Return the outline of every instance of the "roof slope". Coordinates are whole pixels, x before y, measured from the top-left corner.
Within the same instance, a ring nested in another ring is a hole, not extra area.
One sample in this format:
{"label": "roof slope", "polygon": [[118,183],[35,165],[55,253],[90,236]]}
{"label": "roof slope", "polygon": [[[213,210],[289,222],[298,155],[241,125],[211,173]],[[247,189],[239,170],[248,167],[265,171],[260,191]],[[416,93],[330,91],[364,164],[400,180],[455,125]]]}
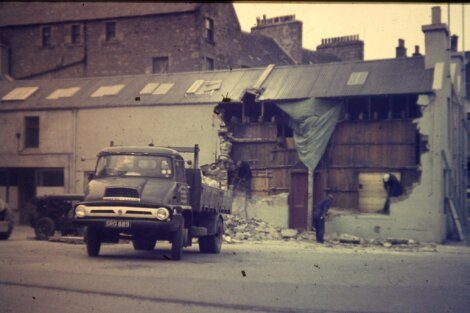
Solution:
{"label": "roof slope", "polygon": [[240,59],[241,65],[253,67],[264,66],[269,64],[284,65],[293,65],[295,63],[290,57],[272,38],[262,35],[242,32],[240,38],[241,50]]}
{"label": "roof slope", "polygon": [[342,60],[336,56],[332,54],[322,52],[307,50],[309,49],[303,49],[302,54],[302,63],[305,64],[317,64],[324,63],[339,62]]}
{"label": "roof slope", "polygon": [[[0,99],[18,87],[38,87],[37,91],[22,101],[0,100],[0,111],[21,110],[87,108],[101,107],[209,104],[221,103],[223,96],[229,96],[231,102],[240,102],[247,89],[252,89],[266,68],[249,68],[244,69],[214,71],[139,75],[66,79],[5,81],[0,81]],[[343,62],[321,64],[275,67],[260,88],[264,91],[258,100],[286,101],[296,99],[315,98],[331,98],[382,95],[432,93],[433,69],[424,69],[424,57],[414,57],[413,58],[393,59],[371,61]],[[189,94],[188,89],[198,80],[208,81],[216,85],[220,82],[220,88],[208,94]],[[159,94],[140,94],[149,83],[174,84],[167,92]],[[92,97],[99,87],[125,85],[116,95]],[[68,89],[79,86],[78,91],[71,96],[57,99],[46,99],[58,89]],[[368,72],[362,84],[348,84],[352,73]]]}
{"label": "roof slope", "polygon": [[194,3],[156,3],[148,2],[144,3],[124,2],[23,2],[2,2],[0,5],[0,27],[6,26],[39,24],[70,21],[91,20],[123,17],[177,13],[188,12],[196,10],[202,4]]}
{"label": "roof slope", "polygon": [[[276,67],[262,86],[266,91],[261,95],[260,100],[283,100],[307,98],[313,97],[322,98],[347,97],[357,96],[399,94],[418,93],[425,93],[432,92],[432,83],[433,71],[424,69],[424,57],[419,57],[365,61],[341,62],[290,67]],[[351,73],[368,72],[363,84],[348,85]]]}

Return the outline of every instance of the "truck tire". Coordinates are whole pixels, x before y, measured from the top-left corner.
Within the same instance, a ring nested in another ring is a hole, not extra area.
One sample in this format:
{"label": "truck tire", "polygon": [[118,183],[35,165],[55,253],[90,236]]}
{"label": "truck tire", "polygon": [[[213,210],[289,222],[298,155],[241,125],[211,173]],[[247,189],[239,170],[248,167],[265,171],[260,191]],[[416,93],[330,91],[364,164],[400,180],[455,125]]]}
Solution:
{"label": "truck tire", "polygon": [[151,239],[145,238],[147,239],[138,239],[132,240],[132,242],[134,249],[139,251],[142,250],[146,251],[150,251],[154,249],[156,244],[156,240],[155,239]]}
{"label": "truck tire", "polygon": [[220,253],[223,239],[224,229],[223,224],[223,220],[219,219],[217,223],[216,229],[216,233],[213,235],[202,237],[199,238],[199,249],[201,253],[209,253],[216,254]]}
{"label": "truck tire", "polygon": [[87,227],[86,230],[86,238],[87,252],[88,256],[93,257],[95,257],[99,255],[101,244],[101,232],[99,229],[92,227]]}
{"label": "truck tire", "polygon": [[184,239],[184,220],[182,220],[181,224],[177,231],[176,231],[172,233],[171,244],[172,242],[171,251],[171,256],[172,260],[180,260],[182,256]]}
{"label": "truck tire", "polygon": [[6,240],[10,237],[11,233],[11,231],[7,231],[9,232],[1,233],[0,234],[0,240]]}
{"label": "truck tire", "polygon": [[36,239],[41,240],[48,240],[50,236],[54,235],[55,229],[55,224],[53,220],[51,218],[47,217],[41,217],[35,224],[35,233]]}

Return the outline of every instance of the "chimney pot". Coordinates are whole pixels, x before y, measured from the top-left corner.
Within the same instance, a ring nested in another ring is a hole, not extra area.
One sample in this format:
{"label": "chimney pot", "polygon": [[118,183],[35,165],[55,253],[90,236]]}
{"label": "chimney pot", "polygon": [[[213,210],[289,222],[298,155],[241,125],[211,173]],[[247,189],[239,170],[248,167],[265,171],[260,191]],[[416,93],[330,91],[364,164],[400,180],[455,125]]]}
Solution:
{"label": "chimney pot", "polygon": [[406,49],[404,40],[403,39],[399,39],[398,42],[398,46],[396,48],[396,58],[405,58],[406,56],[407,49]]}
{"label": "chimney pot", "polygon": [[419,49],[420,51],[419,45],[415,45],[415,52],[413,53],[413,57],[420,56],[421,56],[420,52]]}
{"label": "chimney pot", "polygon": [[404,39],[398,39],[398,47],[403,48],[404,48],[405,44],[405,43]]}
{"label": "chimney pot", "polygon": [[434,6],[436,7],[432,7],[432,24],[441,24],[441,8],[438,6]]}
{"label": "chimney pot", "polygon": [[451,36],[451,50],[452,52],[456,52],[458,47],[458,36],[454,34],[454,35]]}

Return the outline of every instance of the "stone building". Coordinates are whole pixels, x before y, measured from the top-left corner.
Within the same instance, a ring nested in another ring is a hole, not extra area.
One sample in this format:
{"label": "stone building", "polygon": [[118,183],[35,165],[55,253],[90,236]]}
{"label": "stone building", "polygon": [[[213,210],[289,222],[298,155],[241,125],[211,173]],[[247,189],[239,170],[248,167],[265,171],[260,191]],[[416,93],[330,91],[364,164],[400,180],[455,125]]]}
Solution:
{"label": "stone building", "polygon": [[[0,4],[0,73],[16,79],[31,79],[100,76],[227,69],[254,67],[272,64],[282,65],[324,63],[351,59],[353,55],[362,58],[363,43],[357,39],[353,42],[342,41],[342,47],[314,52],[302,48],[302,23],[289,16],[258,20],[258,25],[249,33],[242,32],[232,3],[129,3],[61,2],[54,3],[6,2]],[[354,49],[351,45],[358,48],[358,53],[340,52]]]}

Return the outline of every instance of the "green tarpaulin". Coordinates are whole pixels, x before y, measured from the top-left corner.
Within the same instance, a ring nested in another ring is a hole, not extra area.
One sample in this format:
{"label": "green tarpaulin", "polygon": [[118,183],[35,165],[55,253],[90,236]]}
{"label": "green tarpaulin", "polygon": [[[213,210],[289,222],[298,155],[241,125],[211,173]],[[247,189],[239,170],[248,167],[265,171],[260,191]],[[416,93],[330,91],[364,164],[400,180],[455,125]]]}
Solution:
{"label": "green tarpaulin", "polygon": [[322,100],[312,98],[295,102],[281,103],[276,103],[283,111],[289,115],[290,119],[290,125],[294,133],[294,139],[300,160],[311,170],[314,170],[324,153],[329,140],[341,115],[343,106],[341,101]]}

